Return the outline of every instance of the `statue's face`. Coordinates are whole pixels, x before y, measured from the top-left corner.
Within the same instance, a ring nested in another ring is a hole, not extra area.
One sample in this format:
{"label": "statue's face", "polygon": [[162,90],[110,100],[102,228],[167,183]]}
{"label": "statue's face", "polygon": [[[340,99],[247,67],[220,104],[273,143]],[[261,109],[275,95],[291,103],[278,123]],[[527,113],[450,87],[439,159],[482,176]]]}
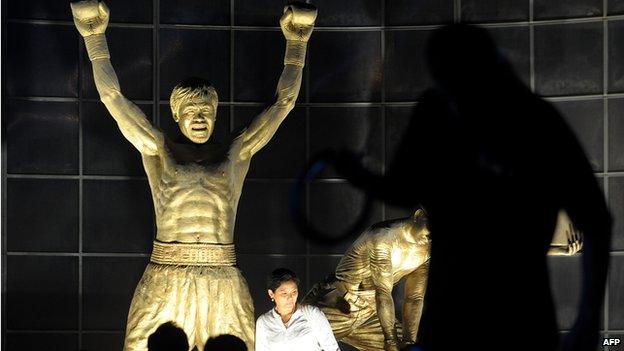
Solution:
{"label": "statue's face", "polygon": [[204,143],[209,139],[213,132],[216,118],[216,106],[213,106],[207,99],[193,99],[181,103],[177,113],[174,118],[178,124],[181,131],[185,136],[193,142],[199,144]]}
{"label": "statue's face", "polygon": [[410,229],[410,233],[415,242],[419,244],[427,244],[429,240],[430,236],[430,232],[428,226],[428,220],[426,216],[422,210],[418,210],[415,215],[412,219]]}

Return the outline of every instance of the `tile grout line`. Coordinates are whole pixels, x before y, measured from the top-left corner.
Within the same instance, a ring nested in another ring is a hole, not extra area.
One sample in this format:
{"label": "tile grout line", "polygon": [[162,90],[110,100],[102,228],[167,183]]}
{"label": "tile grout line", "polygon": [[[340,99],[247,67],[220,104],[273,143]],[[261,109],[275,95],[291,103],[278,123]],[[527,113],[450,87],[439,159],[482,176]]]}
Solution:
{"label": "tile grout line", "polygon": [[[386,13],[385,0],[380,0],[381,12],[381,26],[383,30],[380,33],[380,45],[381,67],[381,105],[380,109],[381,125],[381,172],[382,176],[385,175],[387,158],[386,153],[387,136],[386,125],[387,118],[386,113],[386,90],[387,86],[386,77],[386,47],[385,43],[386,37],[386,32],[385,28],[386,24]],[[387,220],[387,204],[383,201],[381,204],[382,216],[382,220]]]}
{"label": "tile grout line", "polygon": [[230,104],[229,109],[229,133],[232,133],[234,130],[234,119],[235,121],[234,112],[235,108],[234,101],[234,87],[235,51],[235,31],[233,30],[235,21],[235,0],[230,0],[230,24],[229,28],[230,34],[230,70],[229,75],[230,83],[229,96],[230,94],[229,100]]}
{"label": "tile grout line", "polygon": [[[305,164],[307,165],[310,161],[310,118],[311,120],[309,102],[310,104],[310,80],[311,75],[310,71],[311,67],[311,48],[308,41],[308,46],[306,50],[306,58],[305,56],[306,63],[304,72],[305,76],[305,100],[306,104],[305,111]],[[310,290],[310,276],[311,266],[309,257],[311,250],[311,244],[309,238],[306,236],[306,289]],[[305,181],[305,206],[304,208],[306,221],[310,221],[310,184]],[[313,31],[312,35],[314,35]]]}
{"label": "tile grout line", "polygon": [[[153,35],[153,56],[152,60],[153,64],[153,98],[152,96],[153,104],[153,122],[162,130],[161,124],[160,93],[160,0],[153,0],[152,7],[154,27],[152,35]],[[156,216],[152,223],[152,230],[153,238],[155,239],[157,235],[158,227],[157,229]],[[131,178],[134,179],[147,179],[146,175],[139,178]]]}
{"label": "tile grout line", "polygon": [[84,68],[84,50],[85,50],[83,38],[78,34],[78,76],[77,80],[78,98],[78,171],[78,237],[78,322],[78,349],[82,350],[83,316],[83,281],[83,252],[84,230],[84,211],[83,207],[84,193],[84,181],[83,177],[84,171],[84,150],[83,146],[84,142],[83,127],[84,127],[83,118],[83,86],[82,81]]}
{"label": "tile grout line", "polygon": [[[1,261],[1,307],[7,306],[7,290],[8,274],[7,265],[8,261],[6,252],[8,240],[7,229],[7,210],[8,196],[7,191],[8,187],[7,168],[7,128],[3,125],[0,129],[0,138],[1,142],[0,153],[0,163],[1,183],[0,187],[1,201],[0,205],[1,211]],[[6,333],[6,327],[8,318],[7,308],[0,308],[1,311],[0,322],[2,326],[0,346],[2,350],[6,349],[7,342]],[[0,30],[2,34],[0,42],[1,49],[0,50],[3,57],[7,51],[7,27],[6,20],[2,20]],[[7,81],[7,75],[5,74],[1,77],[2,82],[2,102],[5,102]],[[0,106],[0,114],[7,116],[8,108],[8,103],[2,103]],[[7,1],[3,1],[0,6],[2,12],[7,14]]]}
{"label": "tile grout line", "polygon": [[536,92],[535,85],[535,43],[534,12],[534,0],[529,0],[529,70],[530,70],[529,74],[529,78],[530,90],[535,93]]}
{"label": "tile grout line", "polygon": [[[370,107],[381,106],[381,102],[315,102],[303,103],[299,102],[298,107],[311,107],[315,108],[330,107]],[[33,96],[10,96],[5,98],[10,101],[24,101],[47,102],[78,102],[79,98],[65,97]],[[567,101],[590,100],[604,99],[606,94],[601,93],[599,94],[575,95],[540,96],[547,101]],[[229,106],[253,106],[262,107],[266,105],[266,102],[256,101],[220,101],[218,105]],[[383,104],[387,106],[415,106],[419,101],[413,101],[387,101]],[[141,105],[154,104],[154,100],[131,100],[133,103]],[[606,97],[611,98],[624,98],[624,93],[617,93],[607,93]],[[83,98],[79,101],[86,102],[102,102],[98,99],[90,98]],[[158,105],[169,105],[169,100],[162,100],[157,102]]]}
{"label": "tile grout line", "polygon": [[[592,22],[602,22],[605,16],[594,16],[590,17],[576,17],[556,19],[549,19],[529,21],[491,22],[480,22],[470,23],[475,25],[489,27],[527,26],[532,23],[539,26],[544,25],[574,24]],[[427,30],[441,27],[443,24],[429,24],[425,25],[414,25],[392,26],[383,27],[379,26],[327,26],[314,28],[316,32],[362,31],[399,30]],[[175,24],[162,24],[159,28],[172,29],[213,30],[256,31],[280,31],[280,26],[252,26],[220,25]],[[18,24],[53,25],[66,26],[73,26],[73,21],[53,20],[23,19],[8,19],[7,23]],[[109,24],[108,28],[137,28],[150,29],[154,28],[154,24],[146,24],[114,22]],[[606,16],[607,21],[619,21],[624,20],[624,14],[615,14],[617,15]],[[456,14],[454,10],[454,20],[461,21],[461,13]],[[454,0],[458,3],[461,4],[461,0]]]}
{"label": "tile grout line", "polygon": [[[608,90],[609,65],[608,58],[609,49],[608,40],[608,21],[607,23],[608,0],[603,0],[603,84],[603,93],[604,97],[603,104],[603,171],[606,175],[603,180],[604,195],[608,204],[609,200],[609,184],[610,182],[609,173],[609,105],[607,96]],[[610,296],[609,292],[610,288],[610,278],[611,274],[608,270],[607,277],[606,288],[605,288],[603,308],[603,317],[604,329],[608,331],[609,327],[609,300]],[[610,261],[611,254],[609,258]]]}

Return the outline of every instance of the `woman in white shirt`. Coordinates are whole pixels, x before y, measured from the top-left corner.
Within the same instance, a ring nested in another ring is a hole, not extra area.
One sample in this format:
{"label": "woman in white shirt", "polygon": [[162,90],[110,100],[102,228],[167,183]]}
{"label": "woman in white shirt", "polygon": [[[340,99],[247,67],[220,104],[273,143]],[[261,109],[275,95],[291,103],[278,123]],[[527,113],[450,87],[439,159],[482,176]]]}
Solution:
{"label": "woman in white shirt", "polygon": [[267,281],[267,287],[268,295],[275,304],[274,308],[260,316],[256,323],[255,351],[290,351],[294,350],[301,351],[337,351],[339,348],[330,325],[322,311],[314,306],[297,304],[299,280],[293,271],[284,268],[280,268],[273,271]]}

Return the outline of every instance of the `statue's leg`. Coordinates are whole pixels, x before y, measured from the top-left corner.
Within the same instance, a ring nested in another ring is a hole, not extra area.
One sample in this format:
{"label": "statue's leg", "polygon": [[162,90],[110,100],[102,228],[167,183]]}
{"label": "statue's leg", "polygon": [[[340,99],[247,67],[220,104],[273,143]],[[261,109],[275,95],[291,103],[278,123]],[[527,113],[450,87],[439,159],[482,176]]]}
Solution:
{"label": "statue's leg", "polygon": [[194,289],[190,289],[194,281],[188,278],[187,268],[149,263],[135,291],[128,316],[124,346],[124,351],[147,351],[147,339],[162,323],[173,322],[179,327],[183,329],[189,338],[190,348],[194,347],[190,339],[194,337],[194,328],[196,307],[194,305]]}
{"label": "statue's leg", "polygon": [[196,283],[197,299],[197,320],[196,333],[197,337],[195,341],[199,350],[203,350],[205,343],[209,338],[225,334],[236,336],[245,343],[249,351],[254,351],[255,325],[253,304],[246,281],[237,267],[226,266],[228,267],[196,267],[202,272],[197,277]]}
{"label": "statue's leg", "polygon": [[384,337],[380,322],[377,316],[375,309],[371,308],[366,308],[359,311],[359,323],[354,327],[352,332],[342,341],[360,350],[375,350],[384,351]]}

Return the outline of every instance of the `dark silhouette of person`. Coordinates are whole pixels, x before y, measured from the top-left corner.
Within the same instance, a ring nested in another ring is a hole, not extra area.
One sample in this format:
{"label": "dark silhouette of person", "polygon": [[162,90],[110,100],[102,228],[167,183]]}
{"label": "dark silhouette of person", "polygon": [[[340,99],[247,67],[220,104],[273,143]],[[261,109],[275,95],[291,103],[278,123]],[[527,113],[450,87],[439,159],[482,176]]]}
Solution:
{"label": "dark silhouette of person", "polygon": [[389,203],[413,208],[420,204],[428,211],[432,245],[428,285],[417,343],[423,350],[555,350],[559,343],[554,304],[551,296],[546,254],[555,228],[558,211],[564,209],[584,236],[581,297],[578,316],[573,328],[562,341],[564,350],[594,350],[598,342],[599,316],[605,289],[611,230],[611,219],[604,198],[582,149],[571,130],[553,107],[530,91],[516,76],[508,63],[500,54],[486,30],[461,23],[440,28],[433,33],[427,48],[427,60],[436,86],[423,94],[396,154],[385,176],[374,175],[364,168],[357,159],[345,151],[334,153],[328,162],[356,186]]}
{"label": "dark silhouette of person", "polygon": [[147,345],[149,351],[188,351],[189,347],[187,336],[184,331],[172,322],[167,322],[159,326],[154,333],[149,336]]}
{"label": "dark silhouette of person", "polygon": [[213,338],[209,338],[206,343],[203,351],[246,351],[248,350],[245,343],[239,338],[235,336],[227,334],[223,334]]}

